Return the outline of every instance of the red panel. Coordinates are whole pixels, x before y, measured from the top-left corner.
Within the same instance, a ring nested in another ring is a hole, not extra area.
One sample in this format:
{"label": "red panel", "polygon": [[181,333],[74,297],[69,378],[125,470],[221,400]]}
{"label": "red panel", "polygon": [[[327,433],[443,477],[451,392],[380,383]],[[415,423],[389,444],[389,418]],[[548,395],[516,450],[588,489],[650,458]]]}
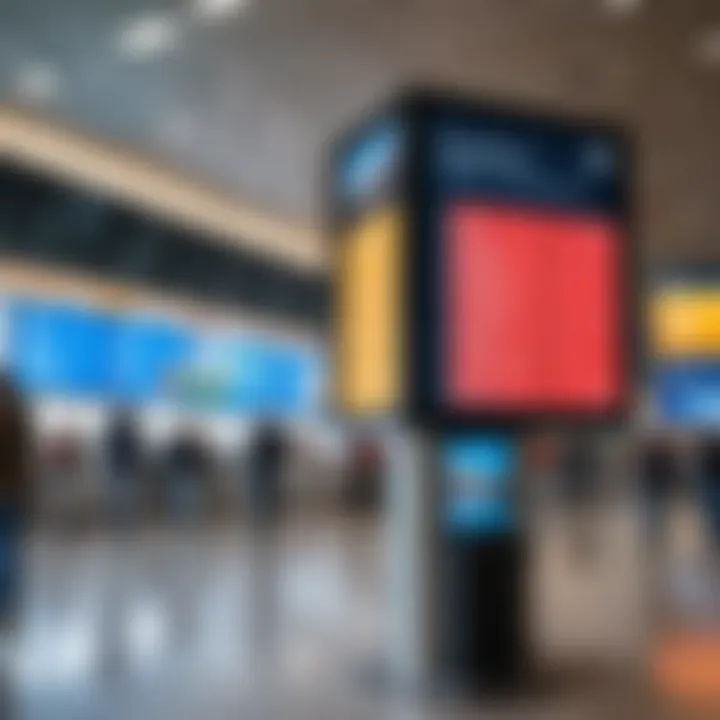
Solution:
{"label": "red panel", "polygon": [[545,213],[464,205],[456,208],[448,215],[447,309],[447,394],[452,408],[469,411],[534,412],[548,409],[602,412],[614,405],[621,393],[619,298],[619,235],[608,222]]}

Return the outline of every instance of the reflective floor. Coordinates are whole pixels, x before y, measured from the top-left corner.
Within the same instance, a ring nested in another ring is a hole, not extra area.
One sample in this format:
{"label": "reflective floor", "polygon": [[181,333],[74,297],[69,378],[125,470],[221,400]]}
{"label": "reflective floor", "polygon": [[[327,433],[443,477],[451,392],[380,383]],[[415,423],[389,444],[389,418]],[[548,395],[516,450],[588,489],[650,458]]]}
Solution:
{"label": "reflective floor", "polygon": [[[317,517],[288,522],[275,543],[256,543],[240,528],[228,522],[201,529],[144,528],[129,534],[38,532],[29,550],[30,574],[26,589],[17,670],[17,713],[26,718],[246,718],[423,718],[475,716],[477,702],[453,700],[430,689],[419,698],[398,691],[377,679],[384,657],[383,537],[380,521]],[[619,504],[596,513],[590,521],[598,550],[580,562],[571,549],[572,522],[552,510],[539,517],[533,529],[532,623],[537,666],[554,679],[533,690],[523,702],[516,698],[489,706],[490,717],[607,717],[622,710],[630,717],[650,700],[644,670],[655,615],[653,583],[665,583],[675,570],[653,577],[639,539],[637,518],[631,508]],[[674,539],[665,567],[689,568],[688,558],[699,557],[697,519],[681,511],[673,521]]]}

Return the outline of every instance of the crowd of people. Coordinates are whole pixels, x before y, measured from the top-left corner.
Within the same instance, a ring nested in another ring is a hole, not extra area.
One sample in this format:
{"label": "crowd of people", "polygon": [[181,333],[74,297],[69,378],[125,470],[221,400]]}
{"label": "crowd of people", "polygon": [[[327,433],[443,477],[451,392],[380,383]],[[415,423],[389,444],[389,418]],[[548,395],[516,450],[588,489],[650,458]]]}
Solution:
{"label": "crowd of people", "polygon": [[[87,439],[68,429],[46,438],[36,449],[33,466],[34,507],[40,519],[51,522],[70,522],[82,527],[88,518],[102,522],[109,520],[116,524],[133,522],[141,518],[156,518],[160,515],[180,521],[198,520],[219,508],[238,510],[239,504],[250,513],[255,505],[278,504],[278,493],[271,490],[274,475],[283,475],[278,468],[286,456],[298,450],[293,438],[282,425],[271,422],[257,423],[250,437],[239,439],[237,450],[232,456],[218,451],[199,423],[189,421],[182,423],[162,442],[150,442],[137,416],[127,408],[113,414],[99,439]],[[272,465],[271,471],[264,471],[265,465]],[[260,489],[256,479],[263,476]]]}
{"label": "crowd of people", "polygon": [[[215,459],[196,426],[183,424],[158,452],[149,453],[133,412],[122,408],[113,415],[105,430],[101,450],[105,476],[107,518],[115,528],[130,525],[158,500],[171,516],[181,522],[193,522],[203,515],[210,501]],[[644,522],[650,544],[662,545],[670,508],[678,496],[692,497],[704,518],[716,550],[720,553],[720,438],[695,436],[690,442],[667,432],[636,443],[622,473],[641,498],[639,518]],[[23,400],[8,380],[0,377],[0,619],[11,616],[17,588],[21,538],[31,516],[32,488],[36,486],[31,427]],[[243,508],[250,523],[257,531],[277,525],[286,501],[285,475],[293,454],[292,441],[281,424],[268,421],[258,421],[236,470]],[[562,439],[544,456],[560,491],[558,501],[578,519],[572,543],[579,558],[592,553],[584,519],[607,487],[608,473],[600,444],[589,434]],[[348,446],[339,497],[356,510],[374,510],[382,503],[383,443],[365,433]],[[77,472],[81,454],[73,444],[65,440],[52,445],[47,457],[61,496],[68,480]]]}
{"label": "crowd of people", "polygon": [[[658,432],[630,445],[630,451],[621,462],[621,481],[629,489],[634,489],[641,510],[639,518],[650,546],[661,547],[665,542],[672,510],[683,498],[695,506],[715,550],[720,554],[720,436],[696,434],[689,437],[667,432]],[[576,515],[581,529],[588,511],[594,507],[613,478],[603,466],[604,458],[600,447],[590,435],[576,435],[565,442],[554,460],[561,489],[562,503]],[[578,548],[583,544],[582,529],[578,534]]]}

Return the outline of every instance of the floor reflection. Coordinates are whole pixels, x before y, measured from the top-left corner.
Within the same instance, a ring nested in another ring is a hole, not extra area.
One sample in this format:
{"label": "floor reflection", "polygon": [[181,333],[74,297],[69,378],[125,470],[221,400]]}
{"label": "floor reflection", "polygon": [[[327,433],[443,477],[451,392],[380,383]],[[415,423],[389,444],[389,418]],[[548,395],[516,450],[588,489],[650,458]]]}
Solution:
{"label": "floor reflection", "polygon": [[[18,716],[35,720],[118,718],[293,718],[385,717],[421,720],[447,715],[473,717],[475,704],[446,707],[444,698],[430,695],[411,702],[368,680],[368,667],[381,666],[384,655],[385,588],[381,522],[326,517],[301,520],[285,525],[275,542],[260,543],[236,524],[191,529],[145,528],[129,534],[38,532],[28,551],[28,574],[16,668]],[[547,704],[547,717],[608,717],[647,700],[639,687],[657,619],[664,623],[668,604],[707,601],[710,575],[703,561],[699,520],[682,510],[673,521],[671,531],[676,538],[662,563],[649,562],[632,508],[621,503],[596,513],[599,553],[589,569],[575,567],[563,514],[549,508],[533,526],[533,621],[538,658],[547,663],[598,661],[614,671],[604,680],[566,684],[559,701],[530,701],[505,707],[498,717],[538,717]]]}

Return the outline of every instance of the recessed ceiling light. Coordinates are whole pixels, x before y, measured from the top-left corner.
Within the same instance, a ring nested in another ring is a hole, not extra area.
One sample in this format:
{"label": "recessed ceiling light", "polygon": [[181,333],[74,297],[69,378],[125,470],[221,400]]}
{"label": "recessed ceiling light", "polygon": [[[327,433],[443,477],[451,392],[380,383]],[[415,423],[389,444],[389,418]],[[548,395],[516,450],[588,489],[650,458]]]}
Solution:
{"label": "recessed ceiling light", "polygon": [[720,27],[716,27],[705,31],[698,39],[695,48],[695,53],[698,60],[704,64],[709,65],[720,65]]}
{"label": "recessed ceiling light", "polygon": [[24,100],[35,103],[43,103],[49,101],[58,94],[61,83],[61,76],[56,64],[44,61],[31,61],[21,67],[14,80],[14,89],[18,96]]}
{"label": "recessed ceiling light", "polygon": [[180,37],[180,28],[177,20],[169,13],[156,12],[144,14],[130,19],[121,25],[117,34],[117,41],[118,49],[122,56],[130,60],[138,61],[152,59],[167,54],[177,45]]}
{"label": "recessed ceiling light", "polygon": [[643,4],[644,0],[604,0],[604,7],[610,12],[617,15],[628,15],[640,10]]}
{"label": "recessed ceiling light", "polygon": [[193,7],[193,14],[203,21],[212,22],[220,21],[247,10],[251,4],[251,0],[194,0]]}

